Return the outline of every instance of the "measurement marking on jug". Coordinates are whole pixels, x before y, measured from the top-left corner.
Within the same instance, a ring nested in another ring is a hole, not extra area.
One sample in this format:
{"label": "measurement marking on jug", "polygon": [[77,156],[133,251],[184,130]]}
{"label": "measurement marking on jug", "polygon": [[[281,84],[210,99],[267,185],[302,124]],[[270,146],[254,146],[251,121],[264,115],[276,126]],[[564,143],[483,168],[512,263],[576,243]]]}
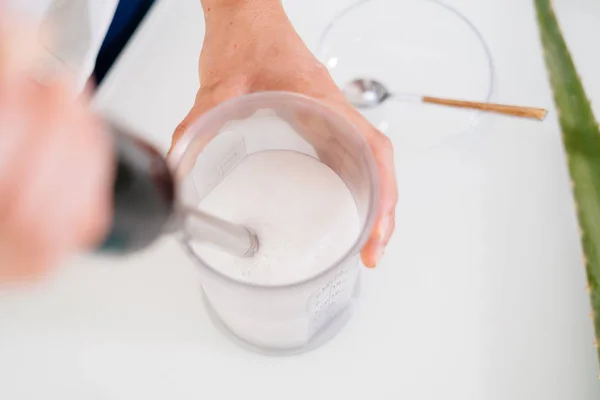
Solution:
{"label": "measurement marking on jug", "polygon": [[340,298],[343,298],[343,294],[349,290],[348,284],[350,283],[350,272],[349,268],[345,268],[338,272],[325,284],[309,298],[308,306],[308,310],[310,317],[310,323],[311,329],[318,329],[330,316],[336,312],[341,304]]}
{"label": "measurement marking on jug", "polygon": [[243,137],[239,142],[235,144],[231,150],[231,153],[227,155],[223,162],[221,163],[221,167],[223,178],[233,171],[243,160],[247,156],[246,145]]}

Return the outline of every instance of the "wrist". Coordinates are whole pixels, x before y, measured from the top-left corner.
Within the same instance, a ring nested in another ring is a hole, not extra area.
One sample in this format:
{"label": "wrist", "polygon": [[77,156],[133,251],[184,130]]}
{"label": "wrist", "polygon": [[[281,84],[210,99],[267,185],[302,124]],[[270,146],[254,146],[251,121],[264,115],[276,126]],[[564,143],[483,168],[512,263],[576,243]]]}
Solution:
{"label": "wrist", "polygon": [[281,0],[201,0],[205,18],[207,24],[216,25],[230,25],[237,22],[253,22],[258,20],[273,19],[287,19],[282,4]]}
{"label": "wrist", "polygon": [[249,10],[259,10],[263,13],[271,9],[278,8],[282,8],[282,0],[201,0],[201,2],[204,12],[207,17],[212,13],[222,13],[235,14]]}

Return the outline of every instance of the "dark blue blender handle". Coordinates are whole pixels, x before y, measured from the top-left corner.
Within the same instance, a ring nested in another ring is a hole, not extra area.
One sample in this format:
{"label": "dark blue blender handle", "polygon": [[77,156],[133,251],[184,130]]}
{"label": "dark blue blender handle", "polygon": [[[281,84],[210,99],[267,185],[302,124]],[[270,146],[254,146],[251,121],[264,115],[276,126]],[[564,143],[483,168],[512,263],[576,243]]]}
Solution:
{"label": "dark blue blender handle", "polygon": [[116,165],[113,184],[113,212],[112,223],[109,233],[100,248],[99,252],[124,253],[132,253],[146,248],[166,231],[175,213],[175,180],[162,154],[154,147],[143,140],[128,132],[122,127],[111,123],[110,129],[113,140],[116,159]]}

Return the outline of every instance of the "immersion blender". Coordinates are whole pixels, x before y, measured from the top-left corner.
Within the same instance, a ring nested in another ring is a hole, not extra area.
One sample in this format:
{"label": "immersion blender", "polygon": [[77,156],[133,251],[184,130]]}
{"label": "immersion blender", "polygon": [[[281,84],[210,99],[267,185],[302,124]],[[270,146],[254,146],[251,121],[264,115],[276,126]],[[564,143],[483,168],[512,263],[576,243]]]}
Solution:
{"label": "immersion blender", "polygon": [[[165,233],[185,234],[189,239],[212,243],[223,250],[235,255],[245,257],[251,256],[258,250],[258,241],[255,234],[247,228],[209,215],[193,208],[186,208],[177,202],[176,182],[165,160],[155,148],[112,121],[106,121],[113,140],[117,164],[115,168],[112,224],[108,235],[98,250],[102,252],[129,253],[144,249]],[[71,11],[70,2],[54,2],[41,23],[45,30],[57,33],[52,42],[40,46],[39,63],[31,77],[35,81],[43,82],[47,79],[52,80],[58,74],[66,73],[84,76],[78,69],[81,60],[85,59],[89,50],[86,46],[72,46],[74,40],[67,36],[68,29],[51,29],[75,23],[80,24],[85,22],[72,19],[79,14]]]}
{"label": "immersion blender", "polygon": [[253,231],[246,227],[229,222],[195,209],[183,206],[177,202],[176,180],[164,157],[151,145],[126,131],[123,127],[110,122],[109,130],[113,140],[117,164],[115,169],[113,211],[112,225],[108,235],[100,248],[100,252],[121,253],[132,253],[148,247],[159,237],[167,233],[185,234],[189,239],[210,243],[229,253],[242,257],[249,257],[254,255],[258,249],[258,240]]}

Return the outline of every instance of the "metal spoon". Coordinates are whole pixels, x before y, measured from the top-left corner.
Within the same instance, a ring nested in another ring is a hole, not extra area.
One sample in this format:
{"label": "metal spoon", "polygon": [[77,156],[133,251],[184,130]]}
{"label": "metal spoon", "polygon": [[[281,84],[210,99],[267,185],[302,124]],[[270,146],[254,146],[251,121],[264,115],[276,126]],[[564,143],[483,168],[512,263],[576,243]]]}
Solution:
{"label": "metal spoon", "polygon": [[516,106],[487,103],[447,99],[418,95],[396,93],[392,93],[381,83],[375,80],[367,79],[355,79],[349,83],[343,88],[343,92],[347,100],[357,108],[373,108],[378,106],[385,101],[391,98],[401,101],[418,102],[452,107],[474,109],[506,115],[543,120],[547,114],[547,110],[538,108]]}

